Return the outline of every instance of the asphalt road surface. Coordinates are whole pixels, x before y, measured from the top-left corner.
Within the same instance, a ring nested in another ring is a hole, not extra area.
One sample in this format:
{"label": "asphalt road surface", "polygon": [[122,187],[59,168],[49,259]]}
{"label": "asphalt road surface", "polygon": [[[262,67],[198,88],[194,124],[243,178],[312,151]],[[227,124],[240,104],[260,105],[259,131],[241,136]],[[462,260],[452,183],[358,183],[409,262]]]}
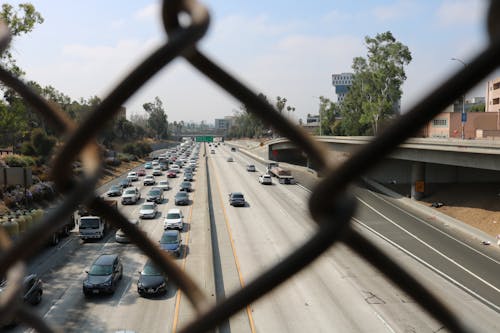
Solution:
{"label": "asphalt road surface", "polygon": [[[307,206],[309,190],[299,185],[281,185],[274,179],[274,185],[261,185],[257,179],[265,168],[239,152],[231,152],[227,146],[220,146],[204,160],[202,148],[189,205],[182,208],[185,218],[182,256],[175,261],[191,274],[213,304],[239,289],[261,273],[281,260],[315,231],[315,224],[309,216]],[[337,244],[305,269],[262,299],[246,307],[218,328],[224,332],[447,332],[410,298],[386,279],[381,273],[356,255],[345,245]],[[104,240],[84,243],[73,236],[61,243],[58,248],[47,249],[30,263],[29,270],[40,272],[45,283],[44,299],[36,309],[50,323],[64,328],[65,332],[112,332],[125,329],[137,332],[174,332],[195,318],[195,313],[184,296],[171,284],[165,297],[143,298],[137,294],[136,282],[140,271],[147,258],[133,245],[116,243],[112,232]],[[359,201],[359,209],[353,222],[355,228],[412,273],[457,313],[476,332],[500,332],[499,296],[500,273],[498,253],[485,253],[464,241],[450,236],[422,220],[414,212],[410,215],[379,194],[356,188],[355,193]],[[124,263],[124,276],[115,293],[109,296],[84,298],[81,283],[90,264],[100,253],[119,253]],[[163,230],[163,219],[168,209],[174,207],[173,198],[181,182],[178,178],[170,181],[172,189],[165,191],[167,200],[159,205],[161,214],[154,219],[141,221],[141,226],[153,240],[158,240]],[[246,207],[231,207],[228,202],[228,192],[241,191],[247,200]],[[141,204],[125,206],[119,205],[119,209],[130,218],[137,217]],[[136,185],[141,189],[143,201],[149,188],[139,181]],[[257,172],[247,172],[245,166],[250,163],[257,165]],[[20,326],[10,331],[21,331],[27,329]],[[233,157],[234,162],[228,162],[227,157]]]}

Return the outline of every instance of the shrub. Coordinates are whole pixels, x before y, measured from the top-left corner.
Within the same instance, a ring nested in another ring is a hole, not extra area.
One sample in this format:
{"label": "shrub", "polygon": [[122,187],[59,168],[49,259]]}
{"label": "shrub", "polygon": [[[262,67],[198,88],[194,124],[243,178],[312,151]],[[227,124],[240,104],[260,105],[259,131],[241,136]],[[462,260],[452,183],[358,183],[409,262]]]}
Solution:
{"label": "shrub", "polygon": [[34,130],[33,131],[31,137],[31,143],[37,153],[43,157],[47,157],[52,150],[56,143],[56,139],[52,136],[48,136],[43,129],[39,128]]}
{"label": "shrub", "polygon": [[114,157],[106,157],[104,161],[106,165],[113,166],[119,166],[121,163],[122,162],[118,159]]}
{"label": "shrub", "polygon": [[33,146],[30,142],[23,142],[21,146],[20,150],[23,155],[35,156],[36,154],[35,148]]}
{"label": "shrub", "polygon": [[12,155],[8,155],[4,157],[4,161],[8,167],[27,167],[35,165],[35,161],[32,157],[14,154]]}

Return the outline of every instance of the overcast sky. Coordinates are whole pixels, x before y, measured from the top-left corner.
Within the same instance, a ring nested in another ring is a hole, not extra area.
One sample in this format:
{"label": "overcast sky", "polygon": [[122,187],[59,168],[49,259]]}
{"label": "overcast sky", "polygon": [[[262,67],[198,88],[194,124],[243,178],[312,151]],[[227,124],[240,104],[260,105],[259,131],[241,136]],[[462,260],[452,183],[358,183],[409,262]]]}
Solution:
{"label": "overcast sky", "polygon": [[[364,37],[390,30],[398,40],[407,45],[412,53],[413,60],[406,70],[408,79],[403,87],[402,107],[403,111],[462,66],[459,62],[450,60],[453,56],[467,62],[487,43],[484,22],[487,0],[346,0],[296,1],[274,0],[270,1],[206,0],[211,16],[211,25],[207,35],[200,44],[200,49],[225,68],[249,85],[256,92],[262,92],[274,101],[277,96],[287,97],[290,105],[296,108],[295,117],[299,118],[318,111],[318,96],[323,95],[335,101],[334,89],[331,84],[331,74],[351,71],[352,58],[365,55]],[[73,1],[31,0],[46,20],[31,33],[13,40],[13,51],[20,66],[27,72],[26,79],[34,80],[43,85],[51,85],[75,99],[97,95],[102,98],[127,73],[142,59],[166,39],[160,20],[160,1],[144,0],[98,0]],[[127,115],[143,113],[142,103],[152,101],[156,95],[163,101],[169,120],[199,121],[204,120],[212,124],[214,119],[232,114],[241,104],[216,87],[190,67],[184,60],[178,59],[161,71],[126,103]],[[484,96],[485,88],[483,83],[467,96]],[[21,1],[7,1],[14,5]]]}

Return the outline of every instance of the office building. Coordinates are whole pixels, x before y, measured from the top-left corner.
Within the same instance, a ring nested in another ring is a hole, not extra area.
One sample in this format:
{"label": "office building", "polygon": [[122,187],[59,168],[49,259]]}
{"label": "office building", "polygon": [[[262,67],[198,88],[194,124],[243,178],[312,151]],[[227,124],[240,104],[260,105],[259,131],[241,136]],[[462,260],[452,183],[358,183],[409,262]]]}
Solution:
{"label": "office building", "polygon": [[353,74],[354,73],[342,73],[340,74],[333,74],[332,77],[332,84],[335,88],[335,92],[337,96],[337,101],[338,103],[342,103],[345,97],[345,96],[349,90],[350,86],[352,86]]}
{"label": "office building", "polygon": [[485,111],[488,112],[500,112],[500,78],[496,78],[496,79],[489,81],[488,81],[486,90],[485,101]]}

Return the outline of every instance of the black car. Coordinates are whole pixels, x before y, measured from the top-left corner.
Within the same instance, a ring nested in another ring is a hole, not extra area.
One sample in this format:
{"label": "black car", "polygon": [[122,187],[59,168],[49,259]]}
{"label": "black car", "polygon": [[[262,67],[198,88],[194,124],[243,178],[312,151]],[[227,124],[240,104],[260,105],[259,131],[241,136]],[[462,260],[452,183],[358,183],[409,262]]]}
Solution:
{"label": "black car", "polygon": [[108,197],[122,196],[122,187],[119,185],[112,185],[106,193]]}
{"label": "black car", "polygon": [[181,191],[179,192],[177,192],[174,198],[175,202],[175,205],[188,205],[189,203],[189,197],[187,192]]}
{"label": "black car", "polygon": [[176,257],[180,257],[181,251],[181,247],[182,239],[179,230],[166,230],[162,235],[162,236],[159,242],[160,244],[160,248],[168,253],[173,254],[175,254]]}
{"label": "black car", "polygon": [[235,147],[231,147],[231,152],[235,152],[236,150],[236,148]]}
{"label": "black car", "polygon": [[122,279],[123,273],[123,267],[120,258],[115,254],[102,254],[95,260],[87,274],[87,276],[83,282],[83,292],[86,297],[94,294],[106,293],[111,294],[116,290],[117,282]]}
{"label": "black car", "polygon": [[141,271],[139,273],[139,278],[137,282],[137,289],[138,293],[142,296],[155,295],[163,294],[167,292],[167,285],[168,279],[166,275],[150,260],[148,260]]}
{"label": "black car", "polygon": [[[39,278],[37,274],[30,274],[23,279],[23,301],[32,305],[36,305],[40,303],[42,299],[43,289],[43,281]],[[0,295],[6,290],[8,283],[5,278],[0,278]]]}
{"label": "black car", "polygon": [[158,188],[152,188],[147,194],[146,200],[152,202],[156,202],[154,203],[160,204],[162,203],[164,198],[163,195],[163,190]]}
{"label": "black car", "polygon": [[235,206],[245,206],[246,202],[242,193],[238,192],[233,192],[229,194],[229,201],[230,205]]}
{"label": "black car", "polygon": [[192,190],[192,186],[191,182],[187,181],[183,181],[180,185],[180,191],[191,192]]}
{"label": "black car", "polygon": [[125,188],[131,186],[131,182],[130,179],[126,178],[125,178],[121,180],[120,181],[118,184],[121,188]]}

